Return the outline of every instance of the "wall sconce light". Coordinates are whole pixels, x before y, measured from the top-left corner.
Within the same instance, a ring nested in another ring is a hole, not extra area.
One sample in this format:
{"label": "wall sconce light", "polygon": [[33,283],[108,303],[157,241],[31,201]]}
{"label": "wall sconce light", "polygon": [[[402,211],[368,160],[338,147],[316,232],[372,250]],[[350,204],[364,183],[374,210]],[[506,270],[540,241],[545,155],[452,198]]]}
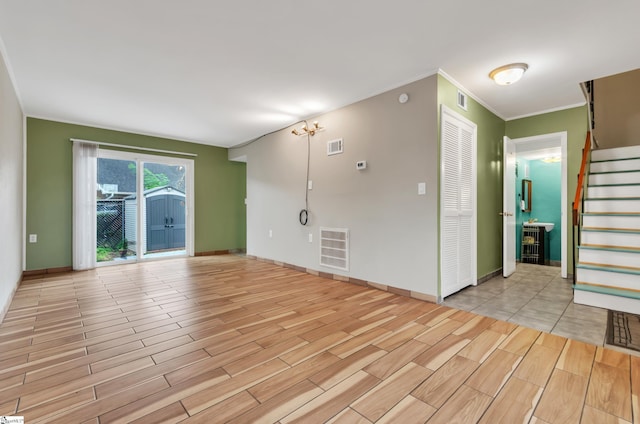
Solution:
{"label": "wall sconce light", "polygon": [[527,63],[515,63],[507,65],[495,69],[489,73],[489,77],[495,81],[499,85],[509,85],[514,83],[521,79],[528,67]]}
{"label": "wall sconce light", "polygon": [[324,130],[324,127],[320,127],[318,122],[317,121],[313,122],[313,126],[309,129],[305,120],[305,124],[299,129],[301,130],[294,129],[290,132],[295,135],[299,136],[303,136],[308,134],[312,136],[317,132]]}

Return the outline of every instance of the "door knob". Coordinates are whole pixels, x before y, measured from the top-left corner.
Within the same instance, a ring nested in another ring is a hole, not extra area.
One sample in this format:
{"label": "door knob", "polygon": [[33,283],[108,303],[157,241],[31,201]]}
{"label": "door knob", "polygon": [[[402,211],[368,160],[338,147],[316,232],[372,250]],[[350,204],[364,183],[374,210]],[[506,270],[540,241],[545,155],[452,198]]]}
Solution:
{"label": "door knob", "polygon": [[513,214],[508,212],[499,212],[498,214],[501,216],[513,216]]}

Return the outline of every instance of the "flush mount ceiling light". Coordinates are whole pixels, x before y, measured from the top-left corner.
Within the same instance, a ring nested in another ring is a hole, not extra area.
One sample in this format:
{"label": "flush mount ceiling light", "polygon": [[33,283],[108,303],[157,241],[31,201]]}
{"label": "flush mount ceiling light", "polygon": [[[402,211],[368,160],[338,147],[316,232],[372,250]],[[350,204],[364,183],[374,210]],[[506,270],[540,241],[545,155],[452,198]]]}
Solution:
{"label": "flush mount ceiling light", "polygon": [[528,65],[525,63],[515,63],[507,65],[495,69],[489,73],[489,77],[495,81],[499,85],[509,85],[514,83],[518,81],[523,75],[528,68]]}
{"label": "flush mount ceiling light", "polygon": [[307,125],[306,120],[305,123],[299,130],[295,129],[291,130],[292,134],[299,136],[303,136],[308,134],[312,136],[317,132],[324,130],[324,127],[320,127],[318,122],[317,121],[313,122],[313,125],[310,129]]}

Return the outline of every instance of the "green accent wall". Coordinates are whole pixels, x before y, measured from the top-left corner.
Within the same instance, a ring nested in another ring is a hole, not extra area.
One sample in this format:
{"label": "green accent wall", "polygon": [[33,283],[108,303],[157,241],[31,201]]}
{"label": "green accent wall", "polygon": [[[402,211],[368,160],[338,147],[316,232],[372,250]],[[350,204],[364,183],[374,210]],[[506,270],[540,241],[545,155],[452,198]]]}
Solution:
{"label": "green accent wall", "polygon": [[506,122],[506,135],[512,139],[566,131],[567,135],[567,205],[565,205],[565,221],[568,231],[568,247],[567,251],[568,261],[567,268],[569,273],[573,273],[573,260],[571,252],[573,247],[572,239],[571,222],[572,217],[571,206],[575,193],[582,154],[588,126],[586,105],[578,107],[519,119]]}
{"label": "green accent wall", "polygon": [[228,161],[228,149],[181,141],[32,118],[27,118],[27,185],[26,228],[27,234],[38,234],[38,243],[26,243],[26,270],[35,270],[72,266],[72,145],[70,138],[80,139],[197,154],[195,161],[195,253],[229,249],[244,249],[246,245],[246,210],[244,202],[246,195],[246,164]]}
{"label": "green accent wall", "polygon": [[[457,106],[457,87],[441,75],[438,75],[438,105],[445,105],[476,124],[477,128],[477,277],[481,278],[498,270],[502,267],[502,219],[498,214],[502,209],[502,153],[503,137],[505,133],[505,121],[468,96],[467,111]],[[438,141],[441,133],[438,129]]]}

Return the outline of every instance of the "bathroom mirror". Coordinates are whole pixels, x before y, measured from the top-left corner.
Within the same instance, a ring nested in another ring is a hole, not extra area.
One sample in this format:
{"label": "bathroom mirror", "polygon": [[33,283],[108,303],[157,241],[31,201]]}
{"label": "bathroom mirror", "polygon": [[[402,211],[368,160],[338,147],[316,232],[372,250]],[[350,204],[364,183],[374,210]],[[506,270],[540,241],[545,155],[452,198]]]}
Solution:
{"label": "bathroom mirror", "polygon": [[522,196],[524,207],[523,212],[531,212],[532,204],[531,200],[532,190],[532,180],[522,179]]}

